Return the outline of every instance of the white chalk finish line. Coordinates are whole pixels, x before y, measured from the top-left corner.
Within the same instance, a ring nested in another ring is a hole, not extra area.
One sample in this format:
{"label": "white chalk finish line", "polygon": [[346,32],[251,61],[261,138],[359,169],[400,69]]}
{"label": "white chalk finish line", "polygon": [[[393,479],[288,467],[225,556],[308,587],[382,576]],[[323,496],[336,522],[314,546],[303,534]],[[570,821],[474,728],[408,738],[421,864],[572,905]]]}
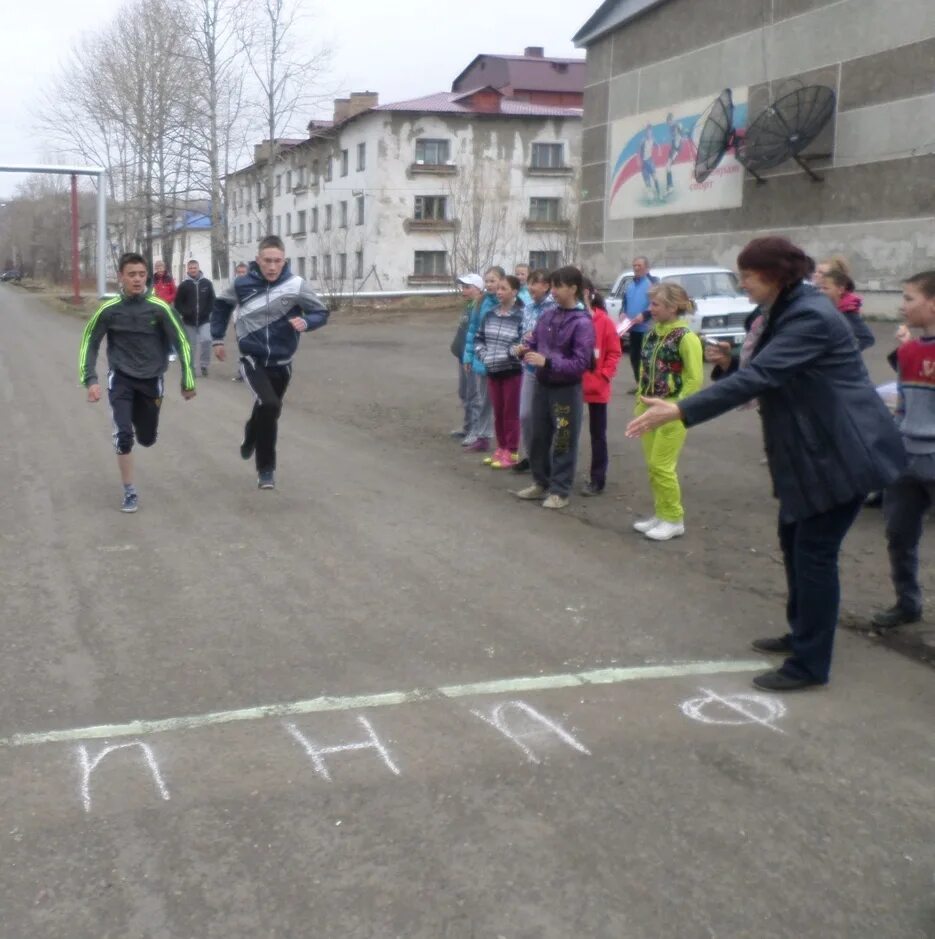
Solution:
{"label": "white chalk finish line", "polygon": [[634,681],[758,671],[765,669],[764,661],[709,661],[677,664],[598,669],[573,673],[504,679],[399,692],[394,691],[370,695],[326,696],[295,702],[216,712],[198,715],[35,733],[19,734],[0,740],[0,747],[17,747],[52,743],[140,736],[165,732],[198,729],[214,725],[315,713],[378,708],[438,700],[620,683]]}

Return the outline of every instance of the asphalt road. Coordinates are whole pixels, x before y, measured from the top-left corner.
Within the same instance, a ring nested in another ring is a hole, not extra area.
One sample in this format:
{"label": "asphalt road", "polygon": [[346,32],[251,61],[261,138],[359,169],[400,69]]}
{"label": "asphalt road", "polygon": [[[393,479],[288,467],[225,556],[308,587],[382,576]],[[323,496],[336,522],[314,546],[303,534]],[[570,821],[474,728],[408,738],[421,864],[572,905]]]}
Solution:
{"label": "asphalt road", "polygon": [[[750,638],[781,631],[783,582],[755,415],[739,412],[691,433],[682,463],[689,533],[677,543],[651,545],[628,530],[649,499],[639,448],[621,433],[632,400],[619,393],[611,418],[612,478],[608,494],[558,514],[512,500],[506,490],[517,481],[483,468],[446,437],[457,419],[450,325],[438,318],[334,322],[303,341],[281,426],[279,489],[262,493],[237,451],[249,393],[216,364],[193,402],[183,402],[173,366],[157,446],[138,453],[139,513],[123,516],[106,404],[89,406],[75,380],[80,323],[9,287],[0,289],[0,588],[3,628],[0,661],[0,936],[75,939],[294,939],[670,939],[776,937],[935,938],[935,682],[932,670],[853,632],[841,631],[831,687],[781,699],[752,695]],[[879,514],[866,512],[848,540],[842,565],[847,615],[859,622],[890,599]],[[931,537],[925,550],[927,589],[933,590]],[[872,369],[884,378],[881,348]]]}

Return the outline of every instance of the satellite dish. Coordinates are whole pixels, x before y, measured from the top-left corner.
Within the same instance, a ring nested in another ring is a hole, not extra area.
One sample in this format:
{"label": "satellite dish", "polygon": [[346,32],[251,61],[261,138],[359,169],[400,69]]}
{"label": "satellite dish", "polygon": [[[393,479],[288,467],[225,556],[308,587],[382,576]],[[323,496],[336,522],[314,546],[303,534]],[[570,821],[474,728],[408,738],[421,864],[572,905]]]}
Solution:
{"label": "satellite dish", "polygon": [[704,112],[696,124],[692,136],[696,151],[696,156],[693,173],[695,181],[699,183],[704,182],[716,168],[724,156],[737,139],[733,123],[734,107],[730,89],[725,89]]}
{"label": "satellite dish", "polygon": [[826,86],[812,85],[803,87],[781,97],[763,111],[747,129],[739,155],[740,160],[751,173],[775,167],[792,157],[814,181],[822,181],[799,154],[815,139],[831,119],[834,113],[836,99],[834,91]]}

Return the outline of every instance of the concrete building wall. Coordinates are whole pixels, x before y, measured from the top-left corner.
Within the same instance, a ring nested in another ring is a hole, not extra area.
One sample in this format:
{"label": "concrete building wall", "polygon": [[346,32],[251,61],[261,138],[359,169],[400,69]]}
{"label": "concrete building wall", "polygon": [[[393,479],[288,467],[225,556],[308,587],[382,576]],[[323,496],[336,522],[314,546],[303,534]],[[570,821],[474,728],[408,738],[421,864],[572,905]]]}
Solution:
{"label": "concrete building wall", "polygon": [[[839,250],[852,257],[859,280],[872,289],[893,288],[906,273],[932,264],[935,248],[935,5],[931,0],[755,0],[733,0],[728,15],[722,0],[669,0],[596,41],[589,48],[583,130],[581,234],[583,260],[603,280],[611,280],[635,252],[647,253],[659,263],[706,262],[731,263],[748,238],[768,231],[788,234],[818,258]],[[805,154],[831,153],[831,158],[813,161],[825,182],[813,183],[791,160],[764,174],[769,182],[760,186],[747,174],[741,208],[613,221],[606,214],[611,124],[616,120],[734,87],[748,86],[751,118],[784,92],[812,82],[831,86],[838,95],[836,117]]]}
{"label": "concrete building wall", "polygon": [[[329,154],[335,159],[330,182],[321,174],[308,187],[274,196],[272,209],[294,271],[304,273],[320,291],[386,290],[396,291],[451,284],[472,259],[469,242],[480,242],[480,254],[506,266],[528,260],[531,251],[558,252],[563,260],[576,257],[581,128],[580,118],[551,118],[474,115],[416,114],[374,110],[355,119],[326,139],[314,139],[281,155],[277,175],[291,171],[297,180],[300,166],[310,167],[317,158],[321,172]],[[265,233],[265,221],[256,200],[256,170],[252,168],[228,178],[229,221],[232,262],[255,253],[255,242]],[[568,170],[538,174],[529,169],[533,143],[562,143]],[[416,166],[415,147],[418,139],[449,140],[451,167]],[[440,224],[420,223],[414,218],[416,196],[441,196],[447,198],[447,219]],[[560,220],[555,224],[528,225],[530,198],[560,199]],[[415,252],[445,252],[447,276],[416,277]],[[317,207],[318,231],[299,236],[286,233],[285,217],[291,215],[293,232],[299,211],[306,212],[307,228]],[[347,276],[340,284],[337,269],[341,253],[347,256]],[[357,171],[357,144],[365,145],[366,168]],[[341,176],[341,150],[348,151],[348,176]],[[364,222],[358,225],[356,199],[364,199]],[[348,226],[341,226],[341,202],[348,202]],[[332,228],[324,227],[328,205],[332,207]],[[332,277],[325,275],[325,257],[331,255]],[[357,265],[357,253],[362,252],[362,266]]]}

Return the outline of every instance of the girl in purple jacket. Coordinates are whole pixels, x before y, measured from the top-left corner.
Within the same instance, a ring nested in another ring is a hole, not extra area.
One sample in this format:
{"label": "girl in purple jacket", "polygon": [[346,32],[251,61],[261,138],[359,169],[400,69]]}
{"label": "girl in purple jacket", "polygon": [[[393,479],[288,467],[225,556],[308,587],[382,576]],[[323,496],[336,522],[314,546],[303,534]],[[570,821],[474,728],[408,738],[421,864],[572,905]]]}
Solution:
{"label": "girl in purple jacket", "polygon": [[567,505],[574,478],[583,410],[582,376],[592,364],[595,339],[592,322],[583,303],[583,277],[576,267],[566,265],[551,274],[552,295],[555,302],[543,309],[530,342],[515,349],[526,364],[535,367],[537,381],[533,399],[532,430],[529,457],[534,484],[514,494],[525,500],[542,500],[543,508],[560,509]]}

